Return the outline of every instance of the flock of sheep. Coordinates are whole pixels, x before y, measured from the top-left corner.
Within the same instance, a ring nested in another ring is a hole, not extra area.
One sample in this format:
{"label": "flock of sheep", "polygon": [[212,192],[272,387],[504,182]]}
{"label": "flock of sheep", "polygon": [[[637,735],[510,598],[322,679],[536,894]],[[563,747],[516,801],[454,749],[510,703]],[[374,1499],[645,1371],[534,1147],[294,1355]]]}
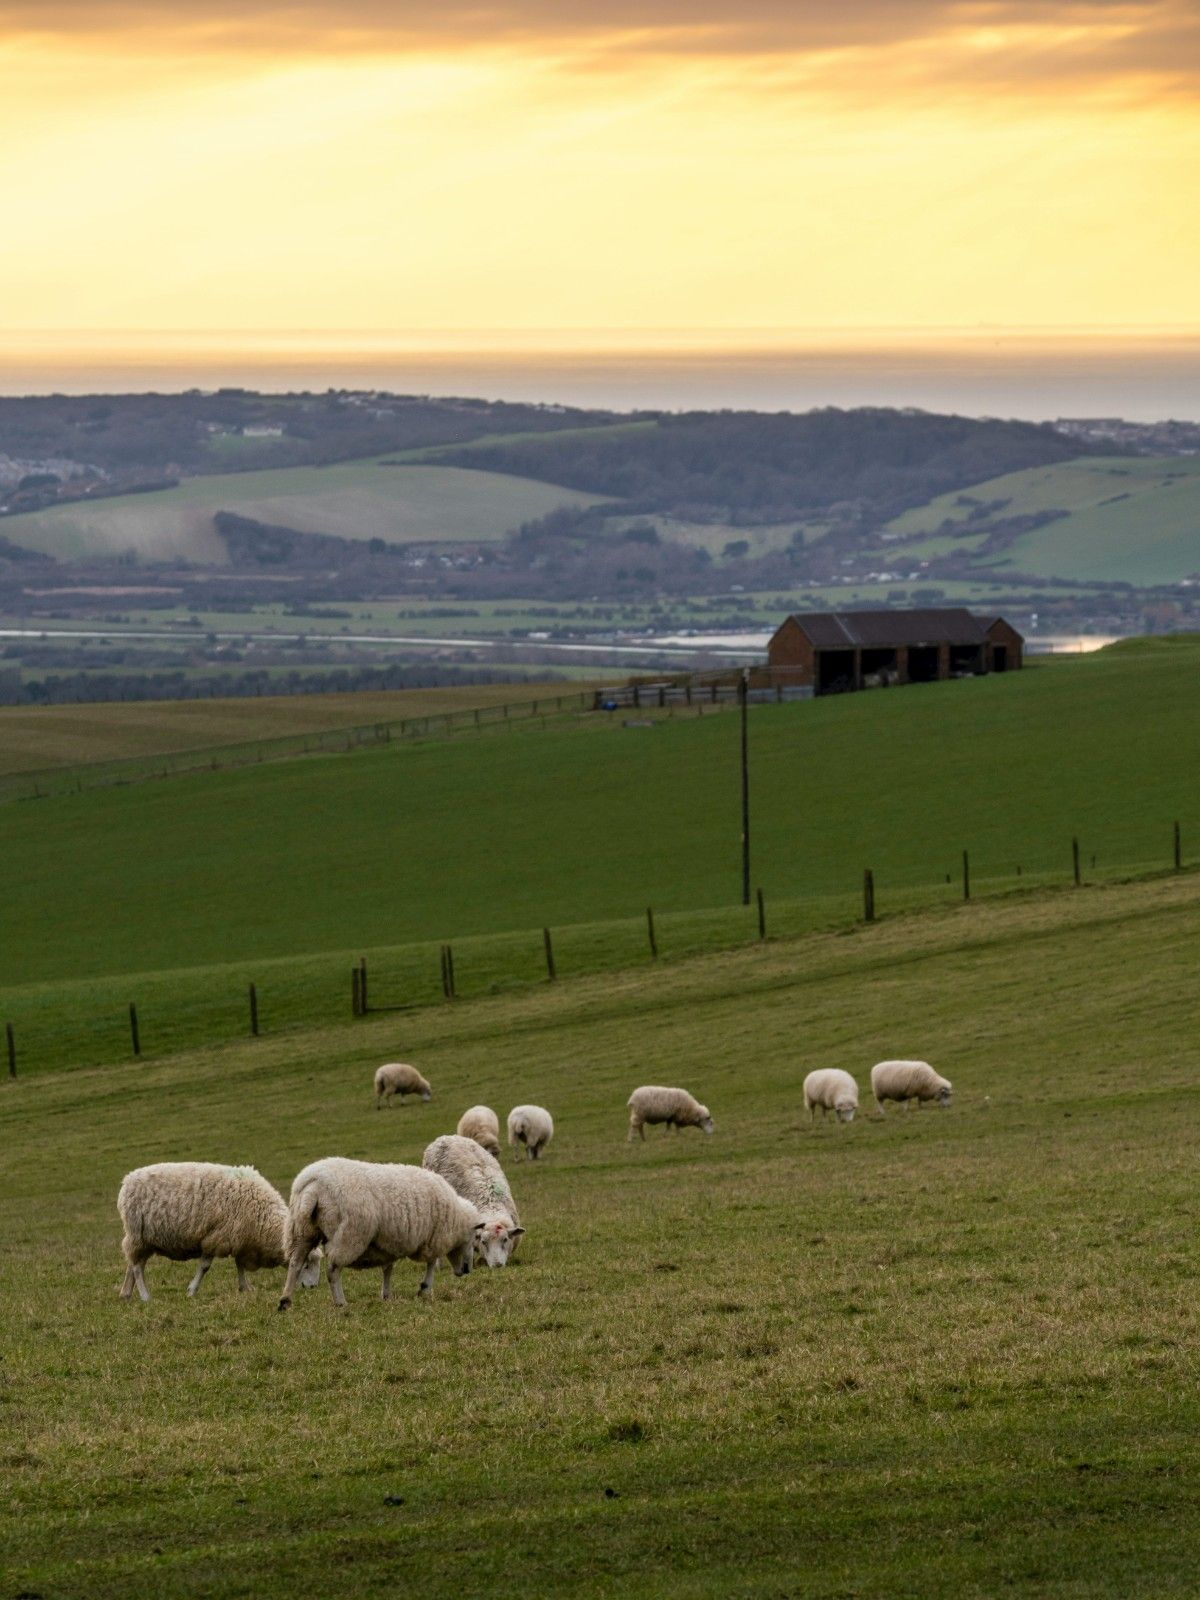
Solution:
{"label": "flock of sheep", "polygon": [[[239,1290],[248,1288],[246,1272],[266,1267],[288,1268],[278,1310],[289,1309],[296,1286],[316,1287],[323,1256],[333,1303],[344,1308],[343,1269],[382,1268],[382,1299],[390,1300],[394,1262],[408,1258],[426,1266],[417,1295],[431,1296],[435,1267],[443,1258],[460,1277],[470,1271],[477,1254],[489,1268],[505,1266],[525,1231],[500,1162],[499,1119],[490,1107],[475,1104],[462,1114],[454,1134],[437,1137],[424,1150],[421,1167],[328,1157],[307,1165],[294,1179],[289,1204],[256,1169],[199,1162],[157,1163],[126,1174],[116,1202],[125,1231],[122,1246],[127,1265],[120,1298],[150,1300],[143,1266],[154,1255],[200,1263],[186,1291],[194,1296],[215,1259],[229,1257],[236,1263]],[[628,1140],[645,1137],[646,1124],[714,1132],[710,1111],[683,1088],[644,1085],[630,1094]],[[887,1061],[873,1067],[870,1086],[881,1112],[885,1101],[950,1103],[952,1085],[922,1061]],[[804,1098],[811,1122],[818,1108],[851,1122],[859,1101],[854,1077],[838,1068],[810,1072],[804,1082]],[[508,1113],[507,1130],[510,1149],[537,1160],[555,1135],[551,1114],[539,1105],[518,1105]],[[412,1065],[396,1063],[379,1067],[374,1079],[377,1108],[408,1093],[430,1101],[431,1085]]]}

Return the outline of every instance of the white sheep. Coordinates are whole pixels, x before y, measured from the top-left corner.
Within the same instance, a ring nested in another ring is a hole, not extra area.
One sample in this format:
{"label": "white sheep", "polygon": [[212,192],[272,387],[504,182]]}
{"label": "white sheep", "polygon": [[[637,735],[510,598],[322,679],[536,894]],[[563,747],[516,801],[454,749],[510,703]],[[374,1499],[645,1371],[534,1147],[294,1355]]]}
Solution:
{"label": "white sheep", "polygon": [[554,1125],[550,1113],[541,1107],[533,1105],[519,1105],[510,1111],[507,1118],[507,1130],[509,1146],[516,1152],[521,1144],[526,1148],[529,1159],[536,1160],[554,1136]]}
{"label": "white sheep", "polygon": [[422,1166],[442,1176],[456,1192],[475,1206],[486,1224],[477,1245],[488,1267],[504,1267],[526,1229],[520,1226],[518,1210],[499,1162],[473,1138],[456,1135],[444,1135],[433,1141],[423,1153]]}
{"label": "white sheep", "polygon": [[[239,1291],[249,1289],[245,1272],[285,1264],[288,1209],[279,1192],[251,1166],[234,1167],[202,1162],[158,1163],[133,1170],[123,1178],[116,1205],[124,1226],[123,1252],[128,1265],[119,1296],[128,1301],[135,1286],[143,1302],[151,1300],[144,1274],[144,1263],[155,1254],[177,1261],[199,1259],[199,1266],[187,1289],[189,1296],[195,1295],[214,1259],[232,1256],[237,1268]],[[314,1287],[319,1279],[320,1255],[310,1250],[300,1261],[297,1277],[305,1287]]]}
{"label": "white sheep", "polygon": [[676,1129],[694,1126],[701,1128],[705,1134],[713,1133],[713,1121],[708,1108],[700,1103],[687,1091],[681,1088],[658,1086],[641,1086],[632,1093],[627,1102],[630,1112],[630,1118],[627,1143],[639,1135],[644,1142],[644,1125],[663,1123]]}
{"label": "white sheep", "polygon": [[497,1114],[490,1108],[484,1105],[474,1105],[460,1116],[456,1131],[459,1136],[472,1139],[491,1155],[498,1158],[500,1154],[499,1125]]}
{"label": "white sheep", "polygon": [[429,1083],[417,1069],[407,1063],[389,1063],[379,1067],[374,1076],[374,1087],[376,1098],[376,1108],[381,1109],[385,1101],[390,1102],[394,1096],[399,1095],[402,1102],[405,1094],[419,1094],[423,1102],[430,1102],[431,1090]]}
{"label": "white sheep", "polygon": [[859,1091],[854,1078],[842,1069],[826,1068],[812,1071],[806,1077],[803,1084],[804,1101],[812,1124],[815,1119],[815,1110],[820,1106],[824,1120],[828,1111],[834,1111],[839,1123],[852,1121],[858,1106]]}
{"label": "white sheep", "polygon": [[391,1277],[395,1260],[408,1258],[428,1265],[417,1295],[430,1295],[437,1259],[445,1257],[460,1277],[470,1271],[472,1247],[485,1225],[474,1206],[460,1197],[440,1175],[412,1165],[374,1163],[329,1156],[308,1165],[292,1184],[288,1233],[288,1272],[278,1310],[287,1311],[306,1256],[319,1243],[324,1245],[331,1295],[338,1308],[346,1305],[340,1277],[343,1269],[383,1268],[382,1299],[391,1300]]}
{"label": "white sheep", "polygon": [[926,1062],[911,1060],[888,1060],[877,1063],[871,1070],[871,1085],[873,1094],[882,1115],[885,1100],[903,1101],[907,1108],[914,1099],[919,1106],[926,1101],[936,1101],[942,1109],[949,1104],[952,1096],[952,1085]]}

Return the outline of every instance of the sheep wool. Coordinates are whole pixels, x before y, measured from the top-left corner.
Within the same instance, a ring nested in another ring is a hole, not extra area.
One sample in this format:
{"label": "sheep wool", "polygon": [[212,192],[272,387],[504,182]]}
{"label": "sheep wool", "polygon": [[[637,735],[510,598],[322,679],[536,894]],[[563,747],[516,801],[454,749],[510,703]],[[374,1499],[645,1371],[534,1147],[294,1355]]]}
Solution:
{"label": "sheep wool", "polygon": [[389,1063],[379,1067],[374,1076],[374,1086],[377,1110],[398,1095],[402,1098],[408,1094],[419,1094],[422,1102],[430,1102],[431,1090],[429,1083],[415,1067],[405,1063]]}
{"label": "sheep wool", "polygon": [[949,1104],[952,1096],[952,1085],[926,1062],[913,1060],[888,1060],[876,1064],[871,1071],[871,1091],[882,1114],[885,1100],[903,1101],[906,1105],[915,1100],[919,1106],[926,1101],[936,1101],[942,1109]]}
{"label": "sheep wool", "polygon": [[417,1293],[430,1296],[436,1261],[445,1256],[459,1277],[470,1271],[471,1249],[484,1224],[475,1207],[458,1195],[440,1175],[420,1167],[328,1157],[310,1164],[293,1180],[287,1233],[288,1272],[278,1309],[287,1310],[306,1255],[318,1244],[324,1244],[332,1299],[339,1308],[346,1304],[341,1278],[343,1269],[383,1268],[382,1299],[391,1300],[391,1272],[397,1259],[412,1259],[428,1266]]}
{"label": "sheep wool", "polygon": [[489,1153],[498,1158],[500,1154],[498,1115],[490,1108],[484,1105],[476,1105],[469,1108],[459,1120],[456,1131],[458,1135],[473,1140]]}
{"label": "sheep wool", "polygon": [[852,1121],[858,1106],[859,1092],[854,1078],[843,1069],[827,1068],[813,1071],[806,1076],[803,1086],[804,1101],[811,1122],[815,1121],[815,1110],[820,1107],[823,1119],[829,1111],[834,1111],[839,1123]]}
{"label": "sheep wool", "polygon": [[472,1138],[458,1135],[444,1135],[433,1141],[425,1150],[422,1160],[423,1167],[442,1176],[458,1194],[473,1204],[483,1219],[484,1228],[477,1247],[488,1267],[503,1267],[510,1258],[525,1230],[520,1225],[518,1211],[506,1178],[498,1161]]}
{"label": "sheep wool", "polygon": [[708,1108],[699,1102],[687,1091],[679,1087],[641,1086],[632,1093],[627,1102],[630,1114],[627,1142],[632,1141],[637,1134],[644,1140],[644,1125],[663,1123],[676,1129],[683,1127],[700,1127],[705,1134],[713,1133],[713,1121]]}
{"label": "sheep wool", "polygon": [[[144,1277],[144,1263],[156,1254],[176,1261],[200,1259],[187,1293],[195,1296],[214,1259],[232,1256],[237,1267],[239,1290],[247,1290],[246,1271],[285,1264],[288,1211],[280,1193],[252,1167],[196,1162],[157,1163],[128,1172],[120,1187],[116,1203],[125,1231],[121,1247],[128,1265],[120,1295],[129,1300],[135,1286],[143,1302],[151,1299]],[[297,1277],[307,1287],[315,1286],[319,1275],[319,1254],[307,1251],[299,1266]]]}
{"label": "sheep wool", "polygon": [[554,1125],[550,1113],[542,1107],[531,1105],[520,1105],[510,1110],[507,1120],[508,1145],[515,1151],[524,1146],[530,1160],[536,1160],[554,1136]]}

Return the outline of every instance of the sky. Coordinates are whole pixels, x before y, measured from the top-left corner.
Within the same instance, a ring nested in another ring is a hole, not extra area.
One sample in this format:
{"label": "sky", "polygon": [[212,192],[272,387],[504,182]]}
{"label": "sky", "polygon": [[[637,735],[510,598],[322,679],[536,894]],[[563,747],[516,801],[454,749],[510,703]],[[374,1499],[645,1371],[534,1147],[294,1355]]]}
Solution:
{"label": "sky", "polygon": [[1200,7],[1195,0],[664,0],[187,0],[0,0],[0,330],[409,331],[417,337],[562,339],[564,330],[592,330],[602,337],[829,334],[858,329],[1167,329],[1200,325]]}

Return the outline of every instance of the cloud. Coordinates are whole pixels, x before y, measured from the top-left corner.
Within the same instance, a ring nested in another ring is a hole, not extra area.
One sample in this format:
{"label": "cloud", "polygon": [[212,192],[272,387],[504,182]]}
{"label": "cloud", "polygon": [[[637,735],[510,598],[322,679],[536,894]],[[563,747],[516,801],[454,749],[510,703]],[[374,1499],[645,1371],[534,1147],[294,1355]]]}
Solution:
{"label": "cloud", "polygon": [[1037,91],[1136,84],[1186,91],[1200,81],[1200,10],[1193,0],[854,0],[838,5],[819,0],[572,0],[352,0],[54,0],[0,0],[0,39],[72,44],[100,52],[156,56],[201,52],[281,59],[310,56],[501,51],[549,56],[576,70],[628,67],[642,60],[698,59],[791,64],[803,79],[816,70],[827,90],[855,92],[854,76],[894,68],[898,90],[907,84]]}

